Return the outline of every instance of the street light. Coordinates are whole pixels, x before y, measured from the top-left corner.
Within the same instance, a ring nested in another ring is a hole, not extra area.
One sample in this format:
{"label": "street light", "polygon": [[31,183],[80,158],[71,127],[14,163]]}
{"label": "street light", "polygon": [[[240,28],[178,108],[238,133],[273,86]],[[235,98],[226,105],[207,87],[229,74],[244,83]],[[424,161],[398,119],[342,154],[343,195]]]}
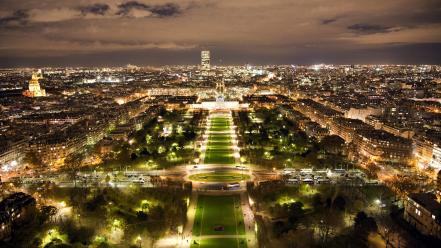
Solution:
{"label": "street light", "polygon": [[136,239],[136,243],[138,246],[140,248],[142,247],[142,239],[140,235],[138,235]]}

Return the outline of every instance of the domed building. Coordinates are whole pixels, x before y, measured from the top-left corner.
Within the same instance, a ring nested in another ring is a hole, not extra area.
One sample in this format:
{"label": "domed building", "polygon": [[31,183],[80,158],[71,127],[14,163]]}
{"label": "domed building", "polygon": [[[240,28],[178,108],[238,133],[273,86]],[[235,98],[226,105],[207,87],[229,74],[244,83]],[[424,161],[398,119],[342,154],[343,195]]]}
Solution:
{"label": "domed building", "polygon": [[29,97],[42,97],[46,96],[46,94],[45,90],[40,87],[39,80],[39,79],[43,79],[41,70],[38,70],[38,72],[32,74],[32,77],[30,81],[29,82],[28,90],[24,91],[23,94],[24,96]]}

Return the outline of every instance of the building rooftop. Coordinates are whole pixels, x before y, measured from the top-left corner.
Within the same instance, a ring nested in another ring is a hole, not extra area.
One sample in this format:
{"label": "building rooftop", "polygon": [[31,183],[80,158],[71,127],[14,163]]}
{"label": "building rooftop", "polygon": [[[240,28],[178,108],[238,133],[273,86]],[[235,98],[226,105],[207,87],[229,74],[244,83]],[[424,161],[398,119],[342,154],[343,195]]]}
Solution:
{"label": "building rooftop", "polygon": [[411,199],[427,210],[433,215],[438,216],[436,217],[441,217],[441,203],[437,201],[435,194],[431,193],[413,193],[409,194],[409,196],[410,200]]}

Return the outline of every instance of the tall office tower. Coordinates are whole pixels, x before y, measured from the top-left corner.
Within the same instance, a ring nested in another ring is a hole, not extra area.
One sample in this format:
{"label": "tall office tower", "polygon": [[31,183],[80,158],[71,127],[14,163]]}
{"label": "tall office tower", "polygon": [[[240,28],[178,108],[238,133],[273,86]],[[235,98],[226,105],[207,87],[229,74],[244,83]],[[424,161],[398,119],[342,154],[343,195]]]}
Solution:
{"label": "tall office tower", "polygon": [[210,51],[201,51],[201,68],[203,71],[207,71],[210,70]]}

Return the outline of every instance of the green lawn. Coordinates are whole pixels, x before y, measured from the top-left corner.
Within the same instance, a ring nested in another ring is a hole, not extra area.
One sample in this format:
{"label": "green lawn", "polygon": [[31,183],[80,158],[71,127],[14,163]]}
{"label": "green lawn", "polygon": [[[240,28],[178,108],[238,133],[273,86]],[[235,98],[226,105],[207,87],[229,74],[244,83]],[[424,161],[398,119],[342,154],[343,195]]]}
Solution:
{"label": "green lawn", "polygon": [[222,132],[229,131],[230,129],[231,122],[229,119],[220,117],[216,117],[211,119],[210,131],[218,132]]}
{"label": "green lawn", "polygon": [[211,126],[209,130],[209,131],[216,132],[225,132],[230,130],[230,127],[228,126]]}
{"label": "green lawn", "polygon": [[206,164],[234,164],[235,160],[231,151],[230,150],[226,151],[217,151],[210,150],[206,151],[204,162]]}
{"label": "green lawn", "polygon": [[[245,235],[245,230],[239,196],[209,196],[199,195],[198,200],[194,223],[192,232],[194,236],[190,247],[195,248],[201,247],[206,248],[246,248],[246,240],[243,238],[217,238],[197,239],[201,236],[206,235]],[[205,154],[204,164],[234,164],[235,160],[232,146],[232,140],[231,136],[228,132],[232,123],[230,119],[223,117],[212,117],[209,130],[215,133],[210,133]],[[242,175],[238,173],[218,172],[220,173],[201,173],[190,176],[190,180],[224,182],[231,182],[250,179],[248,175]]]}
{"label": "green lawn", "polygon": [[[214,133],[209,135],[207,148],[205,154],[205,158],[204,163],[209,164],[234,164],[235,160],[232,147],[231,149],[232,142],[230,134]],[[231,123],[227,118],[217,117],[212,118],[210,129],[212,131],[228,131]]]}
{"label": "green lawn", "polygon": [[197,244],[192,243],[191,248],[199,248],[197,247],[204,248],[245,248],[247,247],[245,239],[227,238],[214,238],[210,239],[196,240]]}
{"label": "green lawn", "polygon": [[209,137],[209,141],[212,142],[227,142],[231,141],[231,137],[230,134],[211,134]]}
{"label": "green lawn", "polygon": [[[201,235],[241,235],[245,234],[245,230],[239,196],[210,196],[200,195],[198,200],[193,229],[193,234],[196,238]],[[223,231],[216,231],[214,227],[223,227]]]}
{"label": "green lawn", "polygon": [[210,150],[214,150],[214,151],[218,150],[227,151],[231,151],[230,143],[213,143],[215,144],[210,144],[208,149]]}
{"label": "green lawn", "polygon": [[188,178],[191,180],[197,181],[212,182],[238,182],[242,180],[247,180],[251,177],[249,175],[237,173],[227,172],[217,172],[213,173],[201,173],[192,175]]}

